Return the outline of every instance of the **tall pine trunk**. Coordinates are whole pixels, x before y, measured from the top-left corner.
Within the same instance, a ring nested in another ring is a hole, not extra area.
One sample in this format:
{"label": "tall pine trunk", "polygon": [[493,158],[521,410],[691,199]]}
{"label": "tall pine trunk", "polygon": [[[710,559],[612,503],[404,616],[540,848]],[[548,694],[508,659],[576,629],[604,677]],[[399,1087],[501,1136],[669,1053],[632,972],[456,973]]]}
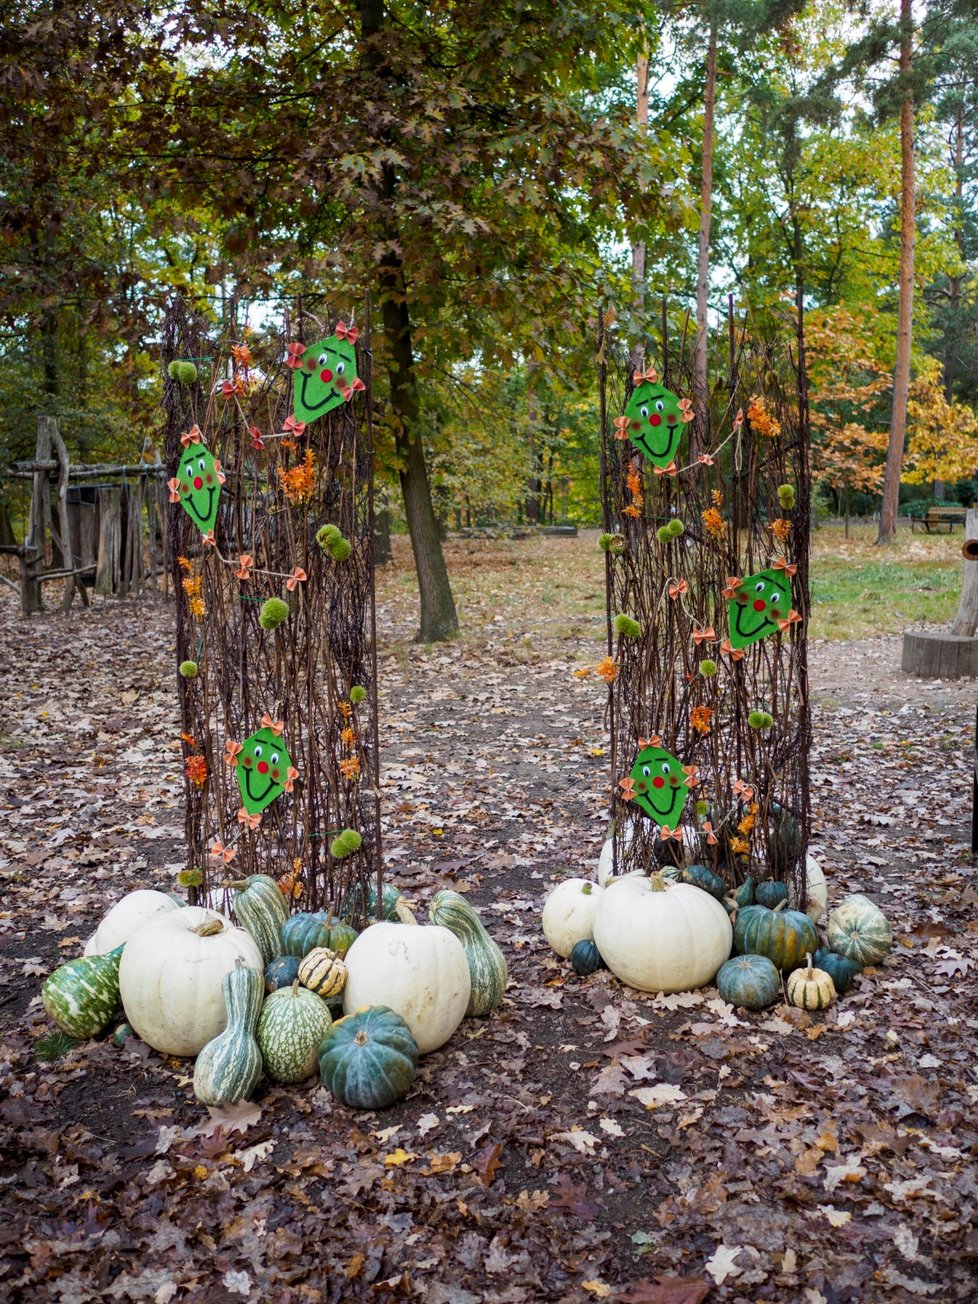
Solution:
{"label": "tall pine trunk", "polygon": [[[641,331],[641,336],[636,331],[636,339],[630,354],[630,371],[644,369],[645,354],[644,341],[646,332],[643,323],[646,295],[646,246],[644,241],[636,239],[631,247],[632,261],[631,283],[632,293],[632,310],[636,325]],[[636,103],[636,121],[640,135],[644,136],[647,130],[649,98],[649,47],[646,39],[636,65],[637,96]]]}
{"label": "tall pine trunk", "polygon": [[708,327],[709,263],[712,197],[717,40],[717,28],[714,20],[710,26],[707,56],[704,105],[699,241],[698,245],[696,303],[696,338],[694,351],[692,380],[694,417],[689,455],[694,458],[705,445],[708,433],[708,410],[709,396],[708,373]]}
{"label": "tall pine trunk", "polygon": [[[412,326],[404,265],[400,255],[396,209],[397,179],[393,165],[384,163],[379,190],[380,223],[387,250],[379,266],[381,311],[385,339],[391,413],[394,419],[396,451],[401,465],[399,477],[418,581],[420,600],[420,625],[418,639],[422,642],[434,642],[453,637],[458,631],[458,620],[432,500],[429,479],[419,425],[419,403]],[[364,61],[383,88],[394,79],[380,44],[386,29],[386,14],[383,0],[359,0],[361,33],[366,46]]]}
{"label": "tall pine trunk", "polygon": [[901,0],[900,14],[901,36],[899,68],[904,80],[900,120],[901,158],[901,232],[897,347],[890,429],[884,475],[883,491],[877,544],[889,544],[895,535],[905,437],[910,378],[915,240],[915,203],[914,110],[910,81],[913,29],[912,0]]}

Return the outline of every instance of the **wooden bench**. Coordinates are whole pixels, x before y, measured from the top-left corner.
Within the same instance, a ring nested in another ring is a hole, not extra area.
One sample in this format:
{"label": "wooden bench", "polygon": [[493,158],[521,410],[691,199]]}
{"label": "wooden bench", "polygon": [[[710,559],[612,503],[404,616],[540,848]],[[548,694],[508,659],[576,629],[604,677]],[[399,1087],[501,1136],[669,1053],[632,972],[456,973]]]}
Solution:
{"label": "wooden bench", "polygon": [[930,507],[923,516],[910,515],[911,531],[915,531],[918,525],[928,533],[935,532],[951,532],[956,524],[964,525],[967,509],[963,506],[948,506],[944,507]]}

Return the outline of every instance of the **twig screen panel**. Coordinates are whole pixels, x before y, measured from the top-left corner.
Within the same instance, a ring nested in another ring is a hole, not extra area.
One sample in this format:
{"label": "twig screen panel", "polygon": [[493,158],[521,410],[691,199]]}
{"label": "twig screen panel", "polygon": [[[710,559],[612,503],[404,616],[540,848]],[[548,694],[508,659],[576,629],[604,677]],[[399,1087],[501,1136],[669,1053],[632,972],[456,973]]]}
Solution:
{"label": "twig screen panel", "polygon": [[743,331],[731,330],[729,373],[713,392],[704,436],[694,443],[689,359],[650,355],[638,370],[612,336],[603,339],[599,355],[602,388],[606,574],[608,603],[608,659],[598,669],[609,682],[615,863],[618,873],[691,859],[716,871],[732,888],[748,877],[790,880],[803,901],[809,822],[808,762],[810,735],[806,650],[810,494],[804,376],[794,350],[781,356]]}
{"label": "twig screen panel", "polygon": [[[177,305],[167,319],[164,346],[165,377],[165,454],[170,493],[170,565],[178,598],[175,667],[181,709],[189,883],[205,890],[252,873],[270,873],[303,909],[334,908],[352,895],[362,901],[380,869],[373,589],[369,339],[341,321],[346,370],[324,415],[295,416],[306,345],[296,338],[211,337],[184,306]],[[326,364],[317,367],[314,386],[323,389]],[[313,323],[304,334],[318,340],[325,329]]]}

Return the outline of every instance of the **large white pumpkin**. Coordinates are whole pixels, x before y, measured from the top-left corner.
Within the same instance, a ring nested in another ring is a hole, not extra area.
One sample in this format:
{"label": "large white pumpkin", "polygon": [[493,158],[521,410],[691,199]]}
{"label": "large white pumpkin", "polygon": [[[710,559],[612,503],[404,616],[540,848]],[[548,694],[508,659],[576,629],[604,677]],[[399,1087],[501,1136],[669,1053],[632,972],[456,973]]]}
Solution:
{"label": "large white pumpkin", "polygon": [[160,913],[180,909],[184,904],[168,894],[150,889],[137,889],[125,895],[109,909],[96,930],[84,947],[84,955],[106,954],[127,942],[132,933],[149,919]]}
{"label": "large white pumpkin", "polygon": [[[343,1008],[345,1016],[365,1006],[384,1005],[398,1013],[409,1026],[421,1054],[435,1050],[449,1040],[466,1014],[471,992],[471,977],[465,950],[458,938],[444,926],[388,922],[373,923],[356,938],[346,955],[347,978],[343,993]],[[405,909],[401,918],[414,919]]]}
{"label": "large white pumpkin", "polygon": [[130,936],[122,956],[119,975],[120,992],[127,1019],[139,1036],[157,1051],[178,1056],[194,1056],[225,1028],[227,1018],[222,983],[239,959],[247,966],[263,971],[264,963],[257,944],[250,934],[216,912],[198,907],[188,907],[155,915]]}
{"label": "large white pumpkin", "polygon": [[581,878],[571,878],[558,883],[549,894],[544,905],[541,922],[544,934],[551,948],[563,958],[569,957],[574,945],[581,940],[589,940],[593,935],[593,922],[596,906],[603,889],[595,882]]}
{"label": "large white pumpkin", "polygon": [[[807,898],[806,913],[816,925],[825,913],[827,906],[827,885],[825,875],[818,861],[809,853],[806,857]],[[789,884],[789,907],[797,909],[797,894]]]}
{"label": "large white pumpkin", "polygon": [[655,874],[652,878],[625,877],[610,884],[600,896],[594,918],[594,941],[607,966],[625,983],[641,990],[667,993],[693,989],[710,982],[731,953],[733,936],[730,920],[722,904],[696,886],[669,881]]}

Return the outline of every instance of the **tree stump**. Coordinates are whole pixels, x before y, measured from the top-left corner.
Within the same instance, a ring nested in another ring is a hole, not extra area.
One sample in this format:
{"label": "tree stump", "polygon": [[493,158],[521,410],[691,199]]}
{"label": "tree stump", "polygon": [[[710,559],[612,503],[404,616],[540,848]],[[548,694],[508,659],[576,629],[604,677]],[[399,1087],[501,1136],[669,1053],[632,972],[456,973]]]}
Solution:
{"label": "tree stump", "polygon": [[924,678],[958,679],[968,677],[978,677],[978,638],[956,635],[942,631],[932,632],[905,632],[903,641],[902,670],[906,673]]}

